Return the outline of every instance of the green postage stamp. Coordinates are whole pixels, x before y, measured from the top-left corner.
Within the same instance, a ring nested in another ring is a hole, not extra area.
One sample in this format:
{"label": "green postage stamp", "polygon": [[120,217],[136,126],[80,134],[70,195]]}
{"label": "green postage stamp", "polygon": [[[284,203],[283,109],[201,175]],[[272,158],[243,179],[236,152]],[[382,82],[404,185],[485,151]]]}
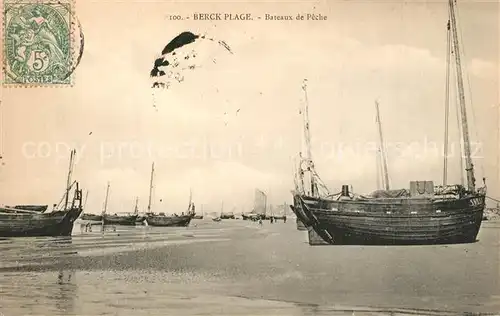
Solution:
{"label": "green postage stamp", "polygon": [[3,51],[3,79],[5,85],[29,86],[50,85],[70,85],[73,68],[72,47],[73,1],[31,0],[4,0],[3,13]]}

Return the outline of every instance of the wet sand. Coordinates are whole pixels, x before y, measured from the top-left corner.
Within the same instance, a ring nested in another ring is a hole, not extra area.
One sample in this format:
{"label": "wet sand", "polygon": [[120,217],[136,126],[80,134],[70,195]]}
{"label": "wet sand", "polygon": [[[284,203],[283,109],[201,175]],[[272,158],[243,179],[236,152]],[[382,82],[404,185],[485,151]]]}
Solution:
{"label": "wet sand", "polygon": [[266,223],[261,227],[256,223],[238,220],[226,220],[218,222],[196,220],[189,228],[117,227],[117,231],[83,233],[76,224],[73,238],[27,238],[0,240],[0,313],[6,316],[21,315],[354,315],[387,315],[389,311],[401,315],[454,315],[468,312],[473,313],[496,314],[500,309],[499,258],[500,222],[484,222],[475,244],[429,246],[308,246],[305,232],[296,231],[294,221]]}

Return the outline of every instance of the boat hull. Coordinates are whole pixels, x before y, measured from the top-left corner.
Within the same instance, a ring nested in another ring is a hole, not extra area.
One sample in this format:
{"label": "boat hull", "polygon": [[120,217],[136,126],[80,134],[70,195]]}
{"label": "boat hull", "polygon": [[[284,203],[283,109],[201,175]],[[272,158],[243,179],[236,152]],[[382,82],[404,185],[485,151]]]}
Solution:
{"label": "boat hull", "polygon": [[146,217],[146,222],[147,220],[148,225],[152,226],[163,227],[188,227],[193,217],[189,215],[179,216],[164,216],[152,215]]}
{"label": "boat hull", "polygon": [[91,214],[87,214],[83,213],[81,217],[82,220],[93,221],[102,221],[102,215]]}
{"label": "boat hull", "polygon": [[131,226],[135,226],[136,220],[138,217],[138,215],[104,215],[103,218],[103,223],[106,225],[114,225]]}
{"label": "boat hull", "polygon": [[341,201],[320,199],[312,206],[308,205],[301,199],[301,207],[305,217],[311,220],[309,227],[309,241],[311,245],[319,244],[317,237],[321,238],[325,244],[391,245],[415,245],[469,243],[475,241],[481,225],[485,203],[485,195],[474,195],[459,199],[435,201],[428,199],[383,199],[372,201]]}
{"label": "boat hull", "polygon": [[17,209],[28,210],[43,213],[47,210],[48,206],[49,205],[15,205],[14,208]]}
{"label": "boat hull", "polygon": [[296,224],[297,230],[302,231],[307,231],[309,225],[310,227],[313,221],[303,210],[301,204],[301,199],[308,205],[311,207],[318,207],[320,199],[312,197],[306,196],[302,196],[295,194],[293,197],[294,201],[294,205],[290,205],[291,210],[296,216]]}
{"label": "boat hull", "polygon": [[5,211],[0,208],[0,237],[29,237],[52,236],[71,236],[75,220],[80,216],[82,209],[80,208],[74,208],[66,211],[59,211],[47,213],[18,213],[11,211]]}

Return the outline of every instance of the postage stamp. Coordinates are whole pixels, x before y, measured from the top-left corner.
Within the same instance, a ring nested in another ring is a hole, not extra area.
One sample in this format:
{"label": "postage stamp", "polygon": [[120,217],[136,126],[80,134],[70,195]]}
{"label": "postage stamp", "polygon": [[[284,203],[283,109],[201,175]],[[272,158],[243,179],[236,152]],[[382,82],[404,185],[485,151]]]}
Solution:
{"label": "postage stamp", "polygon": [[47,0],[4,0],[3,13],[3,79],[4,85],[30,86],[51,85],[70,85],[72,81],[72,74],[74,67],[73,49],[72,45],[73,39],[73,2],[66,0],[55,1]]}

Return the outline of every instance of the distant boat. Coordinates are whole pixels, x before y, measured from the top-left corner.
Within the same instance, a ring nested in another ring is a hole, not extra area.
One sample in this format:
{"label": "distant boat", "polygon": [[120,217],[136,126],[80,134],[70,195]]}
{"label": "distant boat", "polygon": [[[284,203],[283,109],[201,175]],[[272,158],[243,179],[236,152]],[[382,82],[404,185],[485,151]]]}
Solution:
{"label": "distant boat", "polygon": [[228,212],[226,213],[221,213],[220,218],[223,219],[235,219],[235,216],[233,212]]}
{"label": "distant boat", "polygon": [[267,195],[262,191],[258,189],[255,189],[254,198],[254,205],[252,210],[250,213],[242,214],[242,219],[244,220],[248,220],[257,221],[260,219],[265,220],[263,219],[268,219],[271,217],[267,216],[266,217],[267,205]]}
{"label": "distant boat", "polygon": [[221,220],[221,218],[220,217],[216,217],[211,219],[215,222],[220,222]]}
{"label": "distant boat", "polygon": [[81,215],[81,219],[83,220],[90,221],[97,221],[101,222],[102,220],[102,215],[92,214],[88,213],[84,213]]}
{"label": "distant boat", "polygon": [[109,194],[110,185],[108,181],[105,200],[103,212],[102,213],[102,221],[104,225],[110,225],[131,226],[135,226],[136,221],[138,217],[138,214],[129,215],[109,214],[107,213],[107,209]]}
{"label": "distant boat", "polygon": [[138,201],[138,197],[136,197],[135,205],[133,214],[138,216],[137,217],[135,221],[137,225],[138,224],[143,224],[144,220],[145,222],[146,216],[144,215],[139,215]]}
{"label": "distant boat", "polygon": [[190,196],[190,200],[188,206],[187,215],[182,214],[180,215],[167,215],[164,213],[154,214],[151,210],[152,193],[154,176],[154,164],[153,162],[151,173],[150,184],[149,201],[146,215],[146,219],[147,224],[151,226],[168,227],[188,227],[194,215],[194,205],[191,200],[191,193]]}
{"label": "distant boat", "polygon": [[193,217],[194,216],[188,215],[179,215],[181,216],[173,215],[167,215],[163,214],[159,215],[149,214],[146,218],[147,223],[152,226],[169,227],[188,227]]}
{"label": "distant boat", "polygon": [[[73,229],[74,221],[79,217],[83,210],[82,203],[82,193],[77,182],[71,183],[71,176],[74,163],[74,156],[76,152],[73,150],[70,157],[70,164],[66,187],[66,191],[60,203],[64,200],[64,206],[60,209],[55,208],[53,211],[46,213],[35,207],[35,210],[27,210],[19,208],[0,207],[0,237],[24,237],[47,236],[70,236]],[[75,189],[72,202],[69,201],[69,195],[74,185]]]}
{"label": "distant boat", "polygon": [[[196,214],[195,212],[195,216],[194,214],[193,219],[203,219],[204,217],[203,205],[201,205],[201,209],[202,208],[201,214]],[[193,212],[194,210],[194,204],[193,206]]]}
{"label": "distant boat", "polygon": [[242,219],[244,220],[248,220],[257,221],[262,217],[258,214],[249,213],[247,214],[242,214]]}
{"label": "distant boat", "polygon": [[124,215],[112,214],[114,215],[105,214],[103,217],[104,224],[107,225],[114,225],[131,226],[135,226],[138,215]]}
{"label": "distant boat", "polygon": [[48,206],[49,205],[16,205],[12,208],[26,210],[43,213],[47,210]]}

